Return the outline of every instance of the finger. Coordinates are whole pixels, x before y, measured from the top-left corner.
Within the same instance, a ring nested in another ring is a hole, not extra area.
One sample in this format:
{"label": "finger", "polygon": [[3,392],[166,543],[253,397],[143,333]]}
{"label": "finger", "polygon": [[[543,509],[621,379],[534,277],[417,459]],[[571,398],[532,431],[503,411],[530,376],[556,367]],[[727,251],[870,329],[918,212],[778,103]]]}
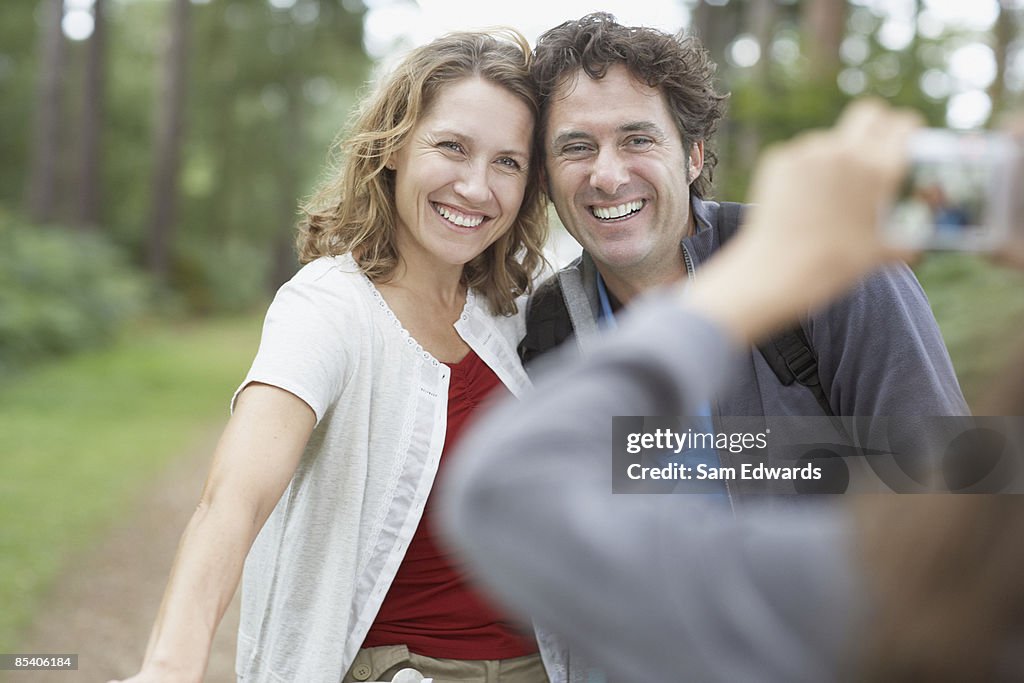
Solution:
{"label": "finger", "polygon": [[1024,242],[1015,241],[992,253],[990,257],[991,261],[998,265],[1010,267],[1018,269],[1024,269]]}
{"label": "finger", "polygon": [[840,137],[849,141],[860,141],[877,134],[882,127],[881,123],[886,113],[891,112],[891,108],[883,101],[876,98],[863,98],[854,101],[844,109],[835,128]]}
{"label": "finger", "polygon": [[882,161],[886,168],[891,164],[895,164],[895,171],[902,171],[906,156],[906,142],[911,132],[922,125],[922,119],[918,113],[907,109],[894,109],[878,99],[866,99],[856,101],[845,110],[837,127],[838,134],[845,143],[852,146],[860,154],[870,154],[870,160]]}
{"label": "finger", "polygon": [[902,261],[910,266],[914,266],[923,260],[925,253],[919,250],[913,250],[905,248],[889,247],[884,247],[884,255],[887,260],[896,261]]}
{"label": "finger", "polygon": [[890,110],[879,122],[879,127],[875,134],[876,140],[881,148],[894,151],[893,158],[900,160],[905,160],[907,156],[907,141],[913,132],[922,127],[923,119],[916,111],[905,110]]}
{"label": "finger", "polygon": [[999,129],[1018,139],[1018,142],[1024,142],[1024,114],[1018,112],[1011,115],[1007,118],[1000,122]]}
{"label": "finger", "polygon": [[876,138],[878,150],[878,163],[877,172],[882,174],[887,184],[887,195],[896,192],[898,181],[906,175],[909,162],[909,141],[913,133],[921,127],[922,119],[913,111],[894,111],[885,117],[884,126]]}

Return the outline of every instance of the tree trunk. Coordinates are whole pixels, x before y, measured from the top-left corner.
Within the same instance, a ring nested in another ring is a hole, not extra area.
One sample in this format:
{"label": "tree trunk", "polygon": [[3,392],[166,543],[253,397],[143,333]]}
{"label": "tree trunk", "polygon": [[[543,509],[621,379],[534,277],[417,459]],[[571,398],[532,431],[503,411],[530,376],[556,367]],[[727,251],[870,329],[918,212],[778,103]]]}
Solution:
{"label": "tree trunk", "polygon": [[296,210],[299,190],[300,156],[304,147],[304,116],[303,97],[299,76],[294,74],[288,79],[287,90],[288,95],[282,140],[281,163],[277,165],[281,220],[275,234],[273,260],[270,275],[271,290],[275,291],[295,274],[298,264],[294,247],[297,216]]}
{"label": "tree trunk", "polygon": [[834,79],[840,68],[840,46],[844,37],[847,12],[847,0],[805,0],[802,13],[802,22],[803,42],[805,46],[810,75],[813,79],[824,81]]}
{"label": "tree trunk", "polygon": [[[757,88],[761,98],[767,98],[771,88],[770,73],[771,58],[770,53],[778,11],[774,0],[749,0],[744,13],[744,22],[746,31],[753,35],[758,44],[761,56],[757,64],[753,66],[749,86]],[[760,123],[747,120],[738,130],[736,136],[734,167],[749,172],[754,166],[763,144]]]}
{"label": "tree trunk", "polygon": [[79,179],[79,190],[76,223],[80,229],[94,229],[100,224],[102,148],[103,108],[105,96],[105,49],[106,31],[104,11],[105,0],[93,0],[94,29],[88,48],[83,94],[81,137],[81,163]]}
{"label": "tree trunk", "polygon": [[702,0],[697,0],[691,12],[690,33],[697,35],[702,41],[706,43],[707,36],[711,33],[711,27],[713,19],[712,10],[714,9]]}
{"label": "tree trunk", "polygon": [[993,49],[996,62],[996,72],[994,80],[987,91],[991,101],[991,111],[993,115],[1000,111],[1002,107],[1005,93],[1005,81],[1007,62],[1010,50],[1010,46],[1015,36],[1013,11],[1008,0],[999,0],[999,13],[994,27],[993,36],[994,42]]}
{"label": "tree trunk", "polygon": [[[726,51],[731,41],[740,33],[741,23],[741,12],[737,2],[713,5],[704,0],[699,0],[692,13],[691,32],[698,36],[714,62],[718,65],[717,79],[720,89],[725,89],[727,85],[722,83],[727,73]],[[731,138],[734,132],[731,122],[727,116],[719,127],[713,145],[719,160],[716,170],[720,173],[731,164]]]}
{"label": "tree trunk", "polygon": [[692,13],[691,31],[697,35],[721,70],[725,68],[725,54],[728,46],[738,33],[740,28],[740,11],[735,2],[724,5],[712,5],[704,0],[699,0]]}
{"label": "tree trunk", "polygon": [[749,0],[745,11],[744,22],[747,31],[755,37],[760,50],[760,59],[753,68],[753,78],[763,87],[767,87],[771,61],[770,54],[778,12],[775,0]]}
{"label": "tree trunk", "polygon": [[36,94],[36,120],[33,137],[27,193],[27,206],[30,219],[37,223],[51,222],[56,217],[57,185],[57,171],[59,164],[62,97],[61,93],[66,53],[65,39],[61,27],[63,16],[63,0],[46,0],[44,21],[40,35],[39,67]]}
{"label": "tree trunk", "polygon": [[152,188],[152,202],[148,233],[149,237],[148,265],[151,273],[160,281],[166,281],[173,241],[178,193],[178,179],[183,139],[189,17],[189,0],[173,0],[169,30],[162,66],[163,75],[157,101]]}

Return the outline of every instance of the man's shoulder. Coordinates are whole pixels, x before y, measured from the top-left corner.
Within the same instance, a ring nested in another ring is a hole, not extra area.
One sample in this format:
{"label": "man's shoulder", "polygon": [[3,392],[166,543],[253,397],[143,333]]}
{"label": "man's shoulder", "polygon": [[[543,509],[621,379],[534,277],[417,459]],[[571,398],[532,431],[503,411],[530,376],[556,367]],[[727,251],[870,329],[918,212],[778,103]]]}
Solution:
{"label": "man's shoulder", "polygon": [[583,268],[583,256],[581,255],[541,280],[534,286],[534,290],[529,298],[528,311],[536,304],[550,303],[552,297],[562,297],[562,288],[565,277],[569,274],[581,272]]}
{"label": "man's shoulder", "polygon": [[[579,257],[538,284],[531,295],[527,304],[525,326],[525,335],[519,346],[520,358],[527,367],[538,358],[565,342],[573,333],[572,323],[563,287],[563,277],[578,272],[582,268],[583,258]],[[567,278],[572,281],[580,278]]]}
{"label": "man's shoulder", "polygon": [[553,309],[559,309],[563,314],[565,310],[564,297],[562,291],[562,286],[559,275],[573,268],[569,265],[553,274],[535,286],[533,293],[530,295],[527,306],[527,324],[539,315],[544,316]]}
{"label": "man's shoulder", "polygon": [[833,317],[863,316],[885,326],[893,324],[896,320],[909,318],[914,319],[921,316],[928,320],[934,320],[926,294],[913,272],[906,264],[898,263],[877,271],[860,282],[847,294],[822,311],[822,315]]}
{"label": "man's shoulder", "polygon": [[546,279],[542,284],[546,284],[553,280],[557,280],[561,276],[567,273],[581,270],[584,266],[584,262],[587,257],[586,252],[581,252],[579,256],[578,256],[561,267]]}
{"label": "man's shoulder", "polygon": [[[836,361],[840,357],[878,367],[880,372],[892,373],[898,369],[901,374],[915,366],[914,358],[932,358],[926,364],[929,374],[940,369],[952,376],[953,372],[942,336],[924,290],[909,267],[901,262],[878,271],[863,280],[846,295],[829,306],[809,315],[808,328],[820,359]],[[899,365],[891,365],[895,357],[900,359]]]}

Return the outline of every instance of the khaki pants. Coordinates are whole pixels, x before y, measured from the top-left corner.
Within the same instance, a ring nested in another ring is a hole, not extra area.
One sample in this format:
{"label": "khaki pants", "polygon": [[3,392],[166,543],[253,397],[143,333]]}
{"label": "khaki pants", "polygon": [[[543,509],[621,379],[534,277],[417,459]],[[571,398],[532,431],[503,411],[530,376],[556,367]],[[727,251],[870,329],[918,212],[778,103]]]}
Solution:
{"label": "khaki pants", "polygon": [[433,678],[434,683],[549,683],[539,653],[516,658],[499,660],[465,660],[432,658],[411,653],[404,644],[361,649],[350,669],[343,679],[343,683],[358,683],[362,681],[388,681],[403,668],[414,668],[426,678]]}

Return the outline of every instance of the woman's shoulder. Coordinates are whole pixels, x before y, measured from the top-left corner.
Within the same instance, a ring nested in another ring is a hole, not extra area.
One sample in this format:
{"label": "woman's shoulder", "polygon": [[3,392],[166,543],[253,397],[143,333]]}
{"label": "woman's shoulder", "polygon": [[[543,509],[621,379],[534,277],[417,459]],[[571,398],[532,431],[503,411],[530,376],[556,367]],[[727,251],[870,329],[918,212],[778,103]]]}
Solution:
{"label": "woman's shoulder", "polygon": [[303,292],[311,296],[334,298],[341,300],[349,300],[369,290],[365,277],[350,254],[335,256],[324,256],[311,261],[300,268],[291,279],[280,289]]}
{"label": "woman's shoulder", "polygon": [[314,284],[326,281],[332,284],[352,286],[358,283],[362,279],[363,275],[351,254],[347,253],[342,255],[332,256],[322,256],[303,265],[288,282],[295,285]]}
{"label": "woman's shoulder", "polygon": [[333,318],[344,312],[350,315],[358,315],[357,311],[363,309],[371,297],[371,288],[351,255],[321,257],[306,264],[297,271],[294,276],[279,289],[275,297],[275,306],[298,311],[315,311]]}

